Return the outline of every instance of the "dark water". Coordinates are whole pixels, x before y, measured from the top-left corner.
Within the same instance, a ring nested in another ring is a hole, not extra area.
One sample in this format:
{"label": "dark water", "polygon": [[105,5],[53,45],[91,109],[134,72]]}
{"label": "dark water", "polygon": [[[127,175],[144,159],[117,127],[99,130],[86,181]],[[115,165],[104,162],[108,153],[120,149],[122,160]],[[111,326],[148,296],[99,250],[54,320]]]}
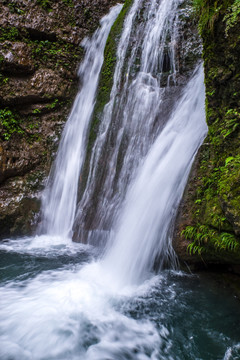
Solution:
{"label": "dark water", "polygon": [[0,291],[0,356],[0,360],[45,359],[98,359],[104,360],[137,359],[200,360],[240,359],[240,305],[238,300],[231,294],[205,275],[198,276],[174,271],[165,271],[157,275],[152,274],[144,283],[135,286],[119,287],[117,279],[112,277],[111,273],[97,258],[96,250],[89,247],[73,244],[69,241],[58,238],[53,240],[46,237],[28,238],[1,244],[0,249],[1,284]]}

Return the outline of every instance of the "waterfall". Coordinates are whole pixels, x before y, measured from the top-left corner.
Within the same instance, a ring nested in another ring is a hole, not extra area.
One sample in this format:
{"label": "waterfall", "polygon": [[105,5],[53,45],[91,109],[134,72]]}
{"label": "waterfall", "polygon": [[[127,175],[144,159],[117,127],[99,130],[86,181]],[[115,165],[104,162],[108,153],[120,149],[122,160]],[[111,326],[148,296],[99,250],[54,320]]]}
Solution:
{"label": "waterfall", "polygon": [[[41,231],[45,235],[6,240],[0,243],[1,274],[0,283],[0,360],[98,360],[103,359],[119,360],[240,359],[240,335],[237,327],[240,320],[239,302],[219,286],[212,277],[191,275],[165,266],[176,263],[171,240],[176,213],[196,154],[207,132],[204,108],[204,76],[201,63],[181,81],[181,65],[178,61],[179,13],[184,0],[134,0],[125,18],[122,31],[118,38],[116,64],[110,98],[101,115],[97,137],[89,155],[87,140],[94,111],[96,89],[103,58],[104,47],[110,29],[122,6],[114,7],[91,39],[83,42],[87,53],[79,71],[82,85],[63,133],[58,153],[44,195]],[[107,240],[100,257],[96,247],[87,244],[77,244],[71,241],[72,225],[76,236],[85,242]],[[86,175],[86,183],[78,182],[80,171],[82,176]],[[74,216],[78,192],[79,200],[76,217]],[[163,271],[156,274],[151,271],[157,267]]]}
{"label": "waterfall", "polygon": [[81,88],[64,131],[57,157],[44,198],[43,227],[48,234],[67,236],[71,233],[74,221],[75,239],[78,235],[83,243],[99,243],[102,239],[107,243],[103,264],[122,284],[141,282],[156,265],[160,270],[168,263],[174,264],[175,257],[171,244],[172,227],[194,157],[205,136],[207,130],[204,112],[204,83],[202,67],[195,71],[195,75],[185,88],[178,81],[178,63],[176,59],[176,45],[178,38],[178,10],[182,0],[134,0],[123,24],[123,30],[118,42],[117,57],[109,103],[104,108],[96,140],[93,146],[89,163],[87,181],[74,219],[77,199],[79,174],[84,162],[88,130],[95,103],[95,95],[103,59],[104,46],[112,24],[120,10],[121,6],[116,6],[102,22],[102,27],[96,32],[91,40],[85,40],[86,55],[79,72],[83,80]]}
{"label": "waterfall", "polygon": [[109,103],[105,106],[98,135],[92,150],[86,187],[79,205],[74,227],[75,237],[84,242],[96,243],[100,241],[99,235],[104,237],[112,227],[119,212],[129,184],[134,177],[140,161],[147,153],[157,135],[163,127],[167,119],[167,101],[171,95],[168,90],[170,86],[176,84],[177,64],[175,58],[175,50],[177,34],[178,20],[177,10],[180,0],[154,0],[150,1],[142,0],[135,0],[125,20],[117,51],[117,62],[114,75],[114,80]]}
{"label": "waterfall", "polygon": [[85,157],[86,140],[89,124],[94,107],[95,102],[95,98],[100,72],[103,62],[104,49],[109,32],[123,5],[118,5],[113,7],[109,14],[102,19],[100,28],[96,31],[91,39],[85,39],[82,44],[86,52],[84,60],[81,65],[78,72],[82,84],[77,96],[63,132],[60,143],[56,159],[50,173],[47,185],[43,195],[42,204],[42,222],[40,225],[39,233],[46,233],[50,235],[59,235],[65,237],[71,235],[72,226],[74,219],[77,199],[79,174]]}
{"label": "waterfall", "polygon": [[174,255],[171,244],[171,225],[173,221],[186,184],[194,157],[206,134],[207,128],[205,121],[204,101],[205,97],[204,76],[202,66],[195,75],[186,88],[184,93],[167,124],[154,143],[138,170],[135,178],[129,187],[123,208],[119,217],[114,237],[114,244],[110,246],[105,256],[104,263],[117,274],[116,278],[124,284],[142,281],[152,269],[154,263],[158,258],[158,267],[161,269],[169,258],[173,265]]}

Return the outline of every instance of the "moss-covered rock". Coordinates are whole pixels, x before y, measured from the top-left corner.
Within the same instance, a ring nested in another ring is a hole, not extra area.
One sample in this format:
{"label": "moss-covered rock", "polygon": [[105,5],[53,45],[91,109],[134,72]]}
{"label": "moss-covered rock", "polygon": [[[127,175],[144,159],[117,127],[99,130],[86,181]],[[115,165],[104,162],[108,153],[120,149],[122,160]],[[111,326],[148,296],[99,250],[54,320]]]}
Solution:
{"label": "moss-covered rock", "polygon": [[[184,196],[177,222],[177,229],[175,234],[174,245],[181,259],[191,262],[199,261],[197,246],[201,248],[200,253],[203,260],[209,263],[213,262],[235,264],[240,262],[240,205],[240,168],[239,147],[240,113],[239,109],[240,103],[240,70],[239,66],[240,46],[240,8],[239,1],[230,0],[220,1],[212,1],[202,0],[196,1],[200,19],[200,31],[203,42],[203,54],[205,73],[206,95],[206,114],[209,132],[204,144],[201,148],[190,178],[190,182]],[[210,230],[208,235],[209,241],[204,242],[198,230],[205,226]],[[237,245],[223,247],[221,241],[223,237],[230,239]],[[187,253],[190,247],[196,246],[196,250],[190,259]],[[192,236],[187,235],[188,229],[192,229]],[[179,242],[185,243],[179,251]],[[209,247],[209,242],[213,245]]]}

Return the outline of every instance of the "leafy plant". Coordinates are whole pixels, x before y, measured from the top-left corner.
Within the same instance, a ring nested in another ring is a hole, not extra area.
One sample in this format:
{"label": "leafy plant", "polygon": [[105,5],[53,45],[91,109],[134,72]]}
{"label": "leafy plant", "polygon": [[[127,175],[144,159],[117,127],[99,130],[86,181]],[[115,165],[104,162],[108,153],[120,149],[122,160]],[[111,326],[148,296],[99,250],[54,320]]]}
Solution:
{"label": "leafy plant", "polygon": [[230,135],[236,131],[239,127],[240,117],[240,113],[235,109],[228,109],[225,115],[225,125],[224,129],[222,129],[221,133],[224,138],[228,137]]}
{"label": "leafy plant", "polygon": [[205,252],[208,252],[213,250],[230,251],[236,251],[240,249],[240,245],[236,238],[233,234],[225,232],[219,232],[218,230],[211,228],[207,225],[202,225],[198,224],[195,226],[187,226],[180,234],[188,240],[193,241],[188,245],[187,250],[191,255],[197,254],[200,255]]}
{"label": "leafy plant", "polygon": [[43,8],[48,11],[51,10],[51,4],[50,0],[37,0],[37,3]]}
{"label": "leafy plant", "polygon": [[224,18],[225,23],[226,21],[225,35],[228,36],[229,30],[236,25],[239,19],[240,11],[240,0],[235,0],[231,7],[229,8],[227,13]]}
{"label": "leafy plant", "polygon": [[11,13],[15,13],[19,15],[21,15],[25,14],[25,11],[20,8],[17,3],[18,2],[13,1],[13,2],[8,3],[8,6]]}
{"label": "leafy plant", "polygon": [[64,41],[35,40],[30,42],[32,49],[32,58],[36,61],[41,63],[48,61],[48,64],[52,64],[56,69],[59,65],[67,68],[71,66],[70,59],[73,58],[79,58],[80,54],[83,50],[79,47],[76,47],[72,44],[70,44]]}
{"label": "leafy plant", "polygon": [[0,41],[6,41],[4,40],[14,41],[18,40],[19,36],[19,30],[15,27],[9,27],[3,28],[5,27],[0,27]]}
{"label": "leafy plant", "polygon": [[218,19],[219,13],[222,7],[222,5],[218,6],[218,1],[214,1],[213,5],[207,0],[193,0],[193,6],[197,15],[199,16],[199,29],[201,34],[205,28],[206,29],[211,30],[212,32],[215,21]]}
{"label": "leafy plant", "polygon": [[33,110],[32,113],[35,114],[40,114],[41,112],[41,110],[37,108]]}
{"label": "leafy plant", "polygon": [[70,7],[73,7],[74,5],[72,0],[62,0],[62,2],[66,5]]}
{"label": "leafy plant", "polygon": [[57,99],[56,99],[50,104],[46,105],[46,108],[49,109],[53,109],[59,104],[59,100]]}
{"label": "leafy plant", "polygon": [[9,140],[13,133],[23,134],[24,132],[22,128],[20,126],[18,117],[13,114],[12,111],[7,108],[0,110],[0,124],[2,128],[2,130],[1,132],[4,139],[5,140]]}
{"label": "leafy plant", "polygon": [[42,60],[47,61],[49,57],[50,54],[50,56],[52,55],[54,56],[62,53],[64,49],[60,48],[59,49],[59,44],[55,42],[51,42],[48,40],[43,41],[39,41],[35,40],[33,44],[34,45],[33,52],[33,57],[35,58],[39,58],[40,56]]}
{"label": "leafy plant", "polygon": [[[48,11],[51,11],[51,0],[37,0],[37,3],[43,8]],[[62,1],[65,5],[69,7],[73,7],[74,5],[72,0],[62,0]]]}
{"label": "leafy plant", "polygon": [[0,73],[0,85],[1,83],[5,85],[6,84],[8,83],[9,79],[9,78],[4,76],[4,75]]}

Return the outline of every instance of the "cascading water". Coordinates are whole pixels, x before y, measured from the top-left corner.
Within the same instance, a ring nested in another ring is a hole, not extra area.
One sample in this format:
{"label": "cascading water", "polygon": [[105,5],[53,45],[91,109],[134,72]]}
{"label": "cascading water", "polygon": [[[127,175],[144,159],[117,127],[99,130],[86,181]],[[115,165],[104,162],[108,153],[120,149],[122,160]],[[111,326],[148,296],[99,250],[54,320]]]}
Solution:
{"label": "cascading water", "polygon": [[40,233],[45,233],[53,235],[59,235],[67,238],[71,233],[76,207],[79,175],[85,155],[86,140],[89,123],[94,108],[95,98],[100,72],[103,62],[103,58],[104,50],[107,38],[112,25],[121,9],[122,5],[118,5],[112,9],[110,14],[101,21],[101,28],[97,30],[91,40],[87,39],[82,43],[86,51],[85,58],[79,69],[78,74],[82,82],[82,86],[75,100],[71,113],[64,129],[58,151],[56,160],[50,174],[47,187],[43,195],[42,216],[43,220],[40,226]]}
{"label": "cascading water", "polygon": [[88,240],[86,241],[86,231],[81,235],[82,228],[86,230],[110,230],[114,219],[118,213],[128,185],[133,177],[141,159],[147,152],[166,120],[163,114],[164,100],[168,95],[168,90],[166,86],[166,78],[174,80],[176,75],[175,49],[178,19],[176,11],[180,0],[154,0],[150,1],[140,0],[135,0],[131,9],[125,21],[122,35],[117,50],[117,62],[114,77],[114,83],[112,88],[109,102],[105,107],[100,126],[99,133],[92,152],[88,179],[85,191],[78,207],[78,213],[75,223],[75,232],[79,234],[83,242],[92,242],[98,233],[89,232]]}
{"label": "cascading water", "polygon": [[124,206],[121,213],[114,240],[114,245],[110,247],[105,260],[122,281],[124,284],[143,280],[147,273],[151,270],[156,259],[158,259],[158,267],[162,268],[167,259],[173,263],[174,256],[171,245],[171,225],[184,190],[194,157],[206,134],[207,128],[205,121],[204,106],[204,77],[202,67],[189,83],[183,96],[165,127],[154,143],[148,154],[139,168],[135,179],[128,190]]}
{"label": "cascading water", "polygon": [[[91,246],[66,242],[65,236],[71,231],[73,212],[66,214],[59,191],[50,196],[50,209],[64,212],[57,216],[56,224],[46,209],[43,228],[48,235],[7,241],[0,244],[1,273],[0,278],[0,360],[188,360],[237,360],[240,356],[240,335],[238,328],[240,317],[239,303],[223,289],[219,290],[211,280],[164,269],[157,276],[149,273],[156,258],[163,262],[171,255],[171,226],[195,154],[206,132],[204,117],[204,89],[202,68],[198,69],[164,123],[159,123],[159,108],[164,107],[164,97],[170,93],[159,86],[163,83],[170,86],[176,83],[174,56],[174,38],[176,34],[176,20],[175,12],[178,1],[168,0],[151,1],[135,0],[126,20],[122,34],[110,103],[106,106],[103,119],[93,152],[98,159],[106,141],[105,133],[112,134],[112,124],[105,122],[107,114],[116,111],[119,116],[111,119],[116,130],[116,123],[112,120],[121,119],[116,145],[118,149],[106,155],[106,160],[111,159],[111,163],[106,173],[103,194],[109,197],[98,204],[106,205],[107,216],[102,223],[97,215],[96,225],[103,226],[112,210],[115,219],[114,238],[109,242],[104,258],[95,260],[96,256]],[[102,27],[86,45],[87,53],[82,67],[94,81],[94,88],[85,80],[70,117],[70,125],[66,125],[54,173],[68,171],[66,156],[72,156],[68,127],[77,126],[77,110],[85,114],[79,137],[80,144],[78,150],[83,149],[77,168],[79,172],[84,157],[84,147],[88,123],[92,111],[100,64],[94,55],[101,54],[111,25],[120,8],[116,7],[102,22]],[[161,41],[171,28],[171,43],[167,48],[169,61],[160,56],[159,66],[165,69],[170,63],[171,77],[157,76],[157,70],[149,60],[166,50]],[[87,189],[92,193],[90,179],[94,180],[98,170],[92,157]],[[113,165],[121,146],[125,150],[120,170],[114,170]],[[106,188],[113,184],[111,177],[115,179],[115,190],[127,192],[125,196]],[[143,57],[139,66],[134,57],[140,58],[139,50],[141,46],[147,55]],[[65,174],[65,180],[75,181],[72,189],[76,197],[77,180]],[[121,82],[125,98],[116,96]],[[128,46],[133,42],[139,43],[137,47],[130,46],[132,51],[128,52]],[[115,108],[114,103],[122,103],[123,108]],[[69,219],[61,225],[61,220],[64,215]],[[57,179],[51,178],[52,183],[58,185]],[[62,233],[62,237],[49,236]],[[124,86],[121,76],[127,80]],[[88,104],[82,103],[85,98]]]}

